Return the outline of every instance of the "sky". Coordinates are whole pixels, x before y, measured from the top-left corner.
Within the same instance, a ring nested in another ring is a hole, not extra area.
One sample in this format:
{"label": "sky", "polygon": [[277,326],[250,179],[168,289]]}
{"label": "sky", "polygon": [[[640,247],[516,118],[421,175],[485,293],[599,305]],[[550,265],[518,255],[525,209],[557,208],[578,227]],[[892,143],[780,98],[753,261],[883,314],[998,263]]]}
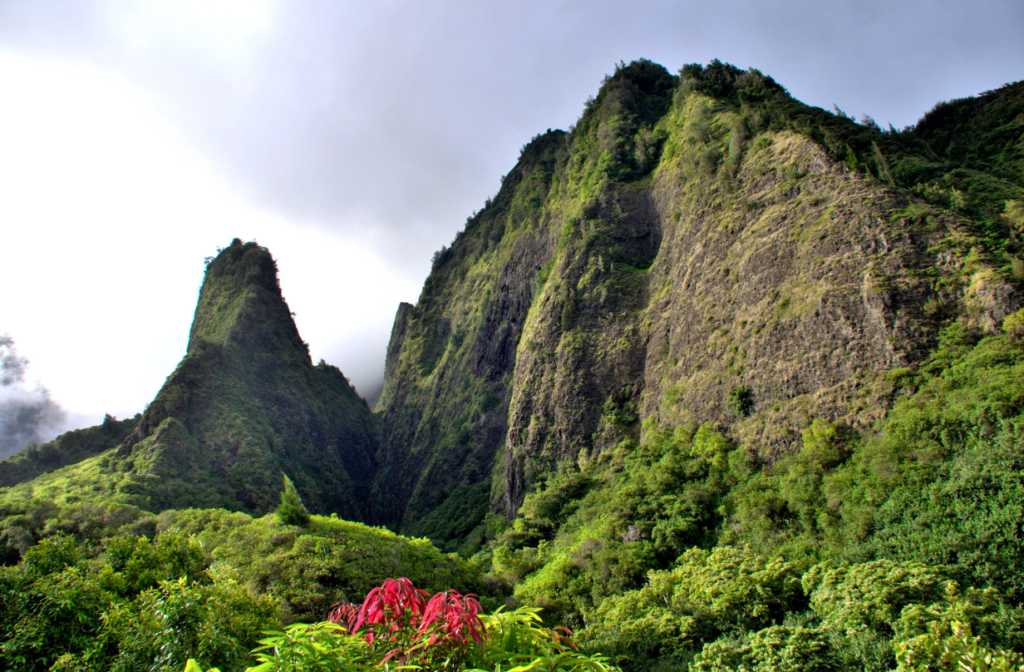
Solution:
{"label": "sky", "polygon": [[972,95],[1024,77],[1024,3],[1019,0],[752,0],[447,2],[310,0],[0,0],[0,361],[0,446],[50,438],[64,429],[95,424],[107,413],[124,418],[144,409],[183,355],[206,259],[236,237],[265,245],[278,260],[282,289],[313,356],[339,366],[363,395],[372,398],[380,387],[387,339],[399,301],[416,302],[432,256],[497,189],[526,141],[549,128],[568,128],[617,62],[648,58],[675,72],[687,63],[720,60],[768,73],[801,101],[903,128],[940,101]]}

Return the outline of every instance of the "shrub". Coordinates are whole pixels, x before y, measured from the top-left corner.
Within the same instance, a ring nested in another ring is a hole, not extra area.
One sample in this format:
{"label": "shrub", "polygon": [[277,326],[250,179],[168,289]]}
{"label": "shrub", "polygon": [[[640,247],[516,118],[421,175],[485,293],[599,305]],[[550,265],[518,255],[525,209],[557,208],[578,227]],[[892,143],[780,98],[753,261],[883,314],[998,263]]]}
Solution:
{"label": "shrub", "polygon": [[205,664],[242,665],[260,632],[277,622],[277,606],[269,597],[255,598],[239,583],[229,567],[210,567],[197,540],[179,532],[166,532],[151,541],[145,538],[118,537],[110,541],[108,555],[98,560],[87,559],[72,537],[56,534],[30,549],[19,567],[5,568],[0,576],[0,669],[23,671],[44,669],[113,672],[124,670],[177,668],[193,657]]}
{"label": "shrub", "polygon": [[843,669],[829,645],[827,636],[819,630],[800,627],[774,626],[749,635],[720,639],[706,645],[695,658],[691,669],[695,672],[715,672],[741,669],[753,672],[826,672]]}
{"label": "shrub", "polygon": [[161,669],[178,669],[191,658],[233,670],[241,668],[248,658],[250,649],[261,633],[277,622],[276,605],[267,597],[255,598],[239,583],[229,568],[216,565],[208,570],[205,584],[182,577],[175,580],[161,581],[157,587],[148,589],[130,602],[116,604],[104,614],[105,637],[117,644],[117,654],[106,669],[112,672],[128,672],[153,665]]}
{"label": "shrub", "polygon": [[753,407],[753,399],[752,392],[747,386],[739,386],[729,390],[727,394],[726,401],[728,408],[734,412],[737,416],[743,417],[749,414]]}
{"label": "shrub", "polygon": [[1024,657],[1020,653],[986,647],[982,645],[979,637],[972,637],[969,625],[955,622],[951,633],[944,636],[937,627],[930,628],[929,633],[896,645],[897,672],[1024,672]]}
{"label": "shrub", "polygon": [[723,547],[708,551],[693,548],[678,559],[676,568],[668,571],[653,571],[648,574],[648,584],[641,589],[605,599],[601,605],[588,614],[589,625],[580,633],[580,641],[589,647],[603,650],[621,663],[630,661],[634,669],[644,669],[642,661],[668,656],[684,656],[687,650],[715,640],[722,633],[737,630],[755,630],[781,623],[787,612],[802,609],[805,602],[801,588],[798,569],[792,564],[780,559],[769,560],[738,548]]}

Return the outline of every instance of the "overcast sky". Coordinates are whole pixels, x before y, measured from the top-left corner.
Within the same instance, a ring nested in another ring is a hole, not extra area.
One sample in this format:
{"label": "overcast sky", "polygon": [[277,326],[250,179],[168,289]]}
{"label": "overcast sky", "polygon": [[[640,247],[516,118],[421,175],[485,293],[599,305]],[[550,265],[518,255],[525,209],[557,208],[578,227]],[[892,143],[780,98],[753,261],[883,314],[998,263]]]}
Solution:
{"label": "overcast sky", "polygon": [[278,260],[283,290],[314,357],[338,365],[364,395],[379,388],[386,343],[398,301],[415,302],[435,249],[448,243],[514,164],[521,146],[540,131],[570,126],[617,62],[647,57],[675,72],[685,63],[721,60],[764,71],[806,103],[901,127],[911,124],[938,101],[975,94],[1024,77],[1024,3],[1020,0],[925,1],[871,0],[588,2],[376,2],[240,0],[0,0],[0,283],[0,333],[14,340],[6,352],[26,375],[0,388],[0,416],[9,398],[58,404],[66,411],[60,427],[43,427],[42,434],[141,411],[183,355],[205,259],[236,236],[267,246]]}

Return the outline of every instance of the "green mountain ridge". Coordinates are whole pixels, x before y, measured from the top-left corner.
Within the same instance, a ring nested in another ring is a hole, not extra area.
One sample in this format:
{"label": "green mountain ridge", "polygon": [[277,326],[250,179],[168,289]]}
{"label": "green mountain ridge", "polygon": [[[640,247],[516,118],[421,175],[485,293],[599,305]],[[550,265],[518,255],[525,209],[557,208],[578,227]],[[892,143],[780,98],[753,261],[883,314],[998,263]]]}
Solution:
{"label": "green mountain ridge", "polygon": [[[387,350],[383,391],[372,412],[334,366],[313,363],[288,311],[269,250],[236,240],[208,264],[185,356],[144,414],[65,435],[0,463],[0,540],[6,565],[28,556],[40,538],[58,550],[68,533],[92,553],[72,574],[112,562],[122,545],[186,532],[207,545],[204,562],[222,561],[241,573],[247,591],[274,598],[281,617],[315,617],[335,599],[356,599],[389,570],[543,609],[550,624],[570,625],[585,650],[606,652],[623,669],[887,670],[928,659],[942,646],[1024,647],[1024,307],[1024,82],[936,106],[913,128],[889,130],[801,104],[768,75],[723,64],[687,65],[676,75],[642,59],[616,68],[569,131],[549,131],[530,140],[498,192],[437,255],[417,303],[399,305]],[[271,512],[280,498],[284,473],[314,516],[305,531]],[[0,579],[47,587],[24,561]]]}
{"label": "green mountain ridge", "polygon": [[[488,514],[512,519],[538,476],[567,465],[583,466],[624,439],[643,440],[649,427],[715,423],[770,462],[798,449],[800,432],[816,417],[864,432],[885,416],[894,398],[885,372],[918,363],[936,343],[940,328],[959,319],[971,330],[991,334],[1022,302],[1013,268],[1020,241],[1002,211],[1024,197],[1019,162],[1024,86],[1015,84],[970,100],[940,105],[914,129],[890,133],[799,103],[763,74],[722,64],[687,66],[677,78],[654,63],[639,61],[616,69],[570,133],[551,131],[528,144],[496,196],[438,256],[417,305],[400,307],[389,347],[385,389],[376,409],[383,415],[379,480],[392,497],[376,497],[371,519],[456,546],[466,538],[438,527],[436,511],[474,508],[479,540]],[[988,138],[972,155],[958,148],[975,136]],[[975,108],[985,111],[977,122],[946,124],[942,118],[971,119]],[[486,506],[478,491],[482,485],[491,491]]]}
{"label": "green mountain ridge", "polygon": [[32,479],[47,472],[79,462],[84,459],[99,454],[116,447],[136,428],[141,415],[137,415],[133,418],[119,421],[107,414],[102,424],[96,426],[67,432],[54,440],[39,446],[31,446],[11,457],[0,462],[0,487],[9,487]]}

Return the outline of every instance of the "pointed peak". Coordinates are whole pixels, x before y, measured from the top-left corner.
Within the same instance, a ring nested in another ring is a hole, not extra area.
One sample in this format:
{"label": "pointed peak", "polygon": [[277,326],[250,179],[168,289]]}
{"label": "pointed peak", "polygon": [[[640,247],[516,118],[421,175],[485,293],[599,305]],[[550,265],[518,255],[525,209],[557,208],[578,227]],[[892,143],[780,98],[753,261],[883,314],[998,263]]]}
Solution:
{"label": "pointed peak", "polygon": [[272,350],[279,353],[281,345],[303,350],[308,360],[308,350],[299,335],[288,307],[281,293],[276,262],[268,250],[254,242],[243,243],[237,237],[208,264],[190,334],[188,351],[193,352],[201,343],[232,344],[251,350]]}
{"label": "pointed peak", "polygon": [[269,291],[280,294],[276,263],[268,249],[260,246],[254,241],[244,243],[236,237],[228,247],[221,249],[216,257],[208,264],[203,285],[203,290],[212,282],[231,282],[241,286],[249,284],[256,284]]}

